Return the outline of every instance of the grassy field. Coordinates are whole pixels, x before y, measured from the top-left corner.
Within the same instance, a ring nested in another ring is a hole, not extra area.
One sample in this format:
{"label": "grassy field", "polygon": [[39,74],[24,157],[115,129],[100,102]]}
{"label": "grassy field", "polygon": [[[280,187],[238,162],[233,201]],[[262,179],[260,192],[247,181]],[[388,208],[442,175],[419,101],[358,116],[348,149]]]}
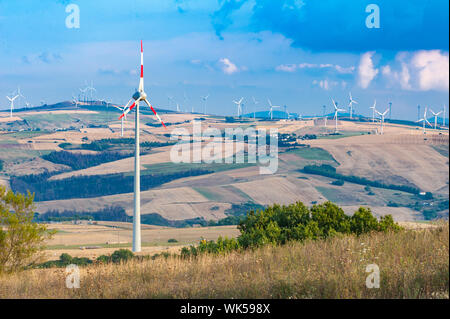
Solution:
{"label": "grassy field", "polygon": [[310,160],[329,161],[337,162],[329,152],[321,148],[297,148],[287,151],[287,153],[290,153],[295,154],[303,158],[304,159]]}
{"label": "grassy field", "polygon": [[166,162],[168,163],[147,164],[143,165],[146,169],[140,173],[144,175],[147,174],[152,174],[164,172],[166,174],[171,174],[185,171],[193,169],[202,169],[211,171],[215,172],[219,172],[229,170],[242,168],[257,165],[250,163],[233,163],[229,164],[225,163],[209,163],[211,164],[203,163],[178,163]]}
{"label": "grassy field", "polygon": [[[65,289],[65,269],[28,270],[21,273],[0,277],[0,298],[295,298],[449,298],[449,227],[447,222],[438,227],[419,230],[407,230],[396,233],[374,233],[359,237],[345,236],[322,241],[310,241],[303,243],[292,243],[279,247],[267,246],[253,251],[237,252],[219,256],[205,255],[192,260],[172,257],[145,261],[134,261],[119,265],[97,265],[81,268],[80,289]],[[366,267],[370,264],[378,265],[380,272],[380,287],[371,289],[366,288]]]}

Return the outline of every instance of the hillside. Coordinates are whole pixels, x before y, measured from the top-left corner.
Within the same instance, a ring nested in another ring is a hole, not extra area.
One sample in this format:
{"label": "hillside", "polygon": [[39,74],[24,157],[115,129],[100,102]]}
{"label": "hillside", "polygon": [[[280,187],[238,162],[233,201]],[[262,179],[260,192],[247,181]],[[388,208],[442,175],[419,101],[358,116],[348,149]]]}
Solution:
{"label": "hillside", "polygon": [[[279,247],[267,246],[253,251],[237,252],[217,256],[205,255],[192,259],[183,259],[171,257],[144,261],[133,261],[119,265],[112,264],[81,267],[81,287],[77,289],[65,289],[65,271],[60,269],[28,270],[22,273],[0,278],[0,298],[291,298],[424,298],[449,298],[449,226],[446,222],[438,227],[425,228],[421,230],[408,230],[397,233],[374,233],[358,237],[351,236],[337,237],[327,240],[292,243]],[[378,264],[380,271],[380,289],[366,289],[366,266],[370,264]]]}

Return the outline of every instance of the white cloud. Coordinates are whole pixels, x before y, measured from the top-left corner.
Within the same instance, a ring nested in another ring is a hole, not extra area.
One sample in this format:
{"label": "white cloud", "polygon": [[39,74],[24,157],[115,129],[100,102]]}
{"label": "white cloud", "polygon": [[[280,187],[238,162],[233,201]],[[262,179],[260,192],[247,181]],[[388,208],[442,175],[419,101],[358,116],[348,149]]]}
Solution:
{"label": "white cloud", "polygon": [[230,75],[239,71],[238,67],[227,58],[222,58],[218,61],[222,64],[222,71],[226,74]]}
{"label": "white cloud", "polygon": [[411,53],[400,52],[397,56],[396,60],[400,65],[397,70],[393,70],[391,66],[387,65],[382,67],[382,73],[392,86],[399,84],[401,88],[405,90],[427,91],[431,90],[444,91],[449,91],[449,57],[447,52],[447,54],[437,50],[425,51],[424,50]]}
{"label": "white cloud", "polygon": [[430,51],[419,51],[414,54],[411,63],[417,70],[418,74],[418,85],[420,90],[436,90],[449,91],[449,54],[442,54],[440,50],[432,50]]}
{"label": "white cloud", "polygon": [[276,67],[277,72],[278,71],[289,72],[294,72],[298,69],[327,69],[325,68],[333,69],[339,73],[344,74],[354,73],[355,67],[353,66],[347,67],[343,67],[339,65],[329,64],[317,64],[305,63],[301,63],[299,64],[283,64]]}
{"label": "white cloud", "polygon": [[289,72],[295,72],[297,68],[297,65],[295,64],[284,64],[276,67],[277,72],[278,71]]}
{"label": "white cloud", "polygon": [[[327,91],[340,84],[336,81],[330,81],[327,79],[323,79],[325,80],[314,80],[313,79],[312,84],[319,87],[324,90],[328,90]],[[344,88],[345,87],[347,83],[344,81],[342,81],[341,84]]]}
{"label": "white cloud", "polygon": [[358,77],[359,75],[358,82],[359,86],[365,89],[369,86],[372,81],[376,76],[379,72],[379,70],[375,68],[373,63],[372,58],[375,53],[376,52],[366,52],[361,56],[360,63],[358,69]]}

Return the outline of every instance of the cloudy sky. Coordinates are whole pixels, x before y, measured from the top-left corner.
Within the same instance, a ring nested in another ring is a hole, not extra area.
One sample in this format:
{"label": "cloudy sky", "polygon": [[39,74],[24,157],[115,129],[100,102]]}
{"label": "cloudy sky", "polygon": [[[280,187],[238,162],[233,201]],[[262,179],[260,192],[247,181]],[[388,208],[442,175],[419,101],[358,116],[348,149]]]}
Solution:
{"label": "cloudy sky", "polygon": [[[168,95],[173,96],[183,109],[202,110],[200,96],[210,94],[207,111],[218,114],[235,114],[236,110],[231,100],[243,96],[246,110],[253,111],[253,95],[259,102],[257,109],[265,109],[268,97],[276,105],[287,105],[288,111],[306,115],[322,114],[322,104],[331,112],[331,98],[347,106],[349,90],[359,103],[355,112],[370,115],[369,107],[375,98],[380,109],[386,108],[389,101],[393,101],[393,118],[417,119],[417,104],[438,110],[449,101],[449,5],[448,0],[230,0],[133,0],[126,1],[86,0],[37,1],[29,0],[0,0],[0,108],[8,108],[6,96],[19,86],[29,102],[35,105],[71,99],[86,82],[93,81],[98,97],[110,99],[117,103],[125,103],[138,85],[139,55],[139,39],[144,41],[146,90],[154,104],[160,108],[168,107]],[[379,6],[380,28],[368,28],[365,21],[370,14],[365,8],[372,3]],[[80,28],[68,28],[66,22],[71,4],[76,4],[80,11]]]}

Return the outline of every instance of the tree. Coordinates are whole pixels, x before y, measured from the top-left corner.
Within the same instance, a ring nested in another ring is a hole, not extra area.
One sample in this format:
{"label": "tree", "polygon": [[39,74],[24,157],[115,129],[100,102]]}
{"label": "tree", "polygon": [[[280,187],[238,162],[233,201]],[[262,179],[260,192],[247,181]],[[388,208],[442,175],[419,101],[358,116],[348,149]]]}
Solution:
{"label": "tree", "polygon": [[0,186],[0,273],[5,272],[13,272],[24,268],[24,267],[37,261],[40,256],[40,252],[44,249],[44,241],[53,237],[54,231],[48,231],[46,225],[44,225],[33,222],[34,212],[34,203],[33,205],[34,196],[29,193],[26,196],[19,193],[14,194],[11,190],[7,191],[5,187]]}

